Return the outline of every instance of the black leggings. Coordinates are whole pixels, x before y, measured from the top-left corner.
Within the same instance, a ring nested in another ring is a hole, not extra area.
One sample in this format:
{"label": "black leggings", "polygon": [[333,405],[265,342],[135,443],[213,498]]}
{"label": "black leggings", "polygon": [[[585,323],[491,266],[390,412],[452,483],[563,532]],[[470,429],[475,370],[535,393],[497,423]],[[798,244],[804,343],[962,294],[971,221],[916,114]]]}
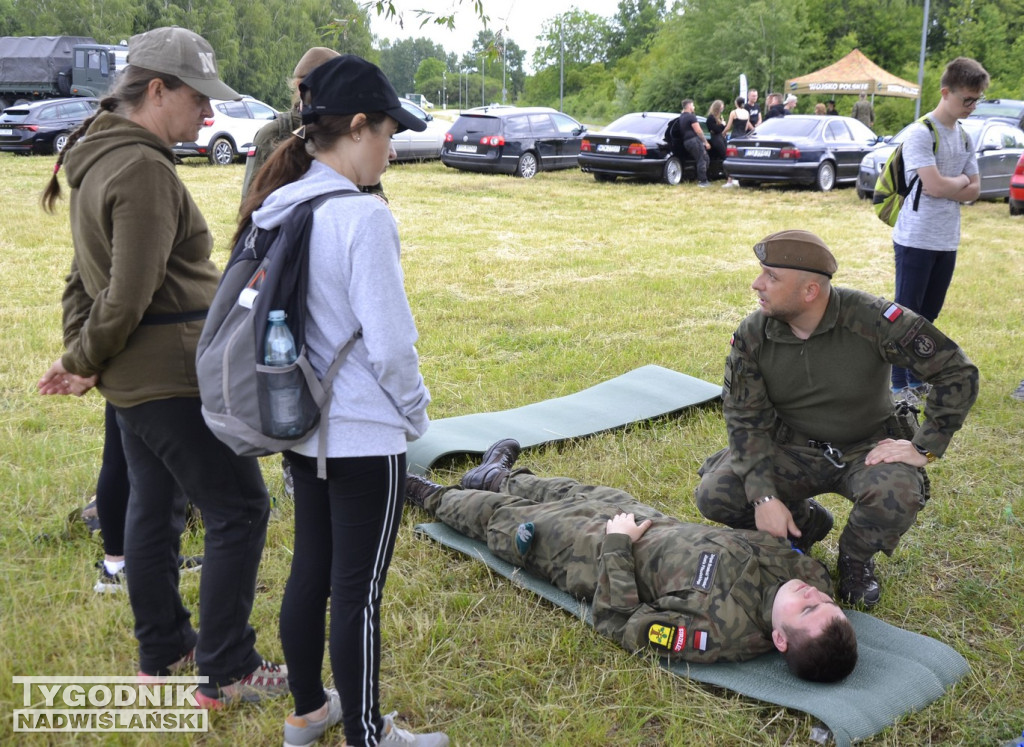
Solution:
{"label": "black leggings", "polygon": [[335,684],[341,697],[346,743],[352,747],[375,743],[382,727],[379,703],[380,604],[404,505],[405,454],[382,456],[327,459],[327,480],[316,479],[316,459],[288,452],[295,488],[294,554],[280,614],[280,632],[296,714],[308,713],[324,705],[322,673],[327,602],[331,601],[329,656]]}
{"label": "black leggings", "polygon": [[116,409],[108,402],[105,408],[105,434],[101,467],[97,480],[96,495],[96,508],[99,519],[105,555],[124,556],[124,549],[125,518],[130,490],[127,465],[123,447],[121,430],[117,422]]}

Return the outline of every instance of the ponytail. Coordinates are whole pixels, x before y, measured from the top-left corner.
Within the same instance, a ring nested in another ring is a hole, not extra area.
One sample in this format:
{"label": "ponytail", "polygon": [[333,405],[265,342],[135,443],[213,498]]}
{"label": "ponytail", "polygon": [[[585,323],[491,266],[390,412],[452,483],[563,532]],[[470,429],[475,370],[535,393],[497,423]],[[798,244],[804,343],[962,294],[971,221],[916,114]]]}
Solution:
{"label": "ponytail", "polygon": [[41,205],[46,212],[53,213],[61,191],[58,174],[70,149],[81,139],[98,116],[105,112],[115,112],[122,107],[129,110],[137,108],[146,97],[149,81],[159,77],[170,91],[185,84],[180,78],[172,75],[156,72],[142,67],[129,65],[119,76],[118,84],[112,94],[101,100],[98,111],[82,123],[70,136],[64,148],[58,155],[51,178],[41,196]]}
{"label": "ponytail", "polygon": [[96,118],[105,111],[115,111],[121,99],[113,95],[104,98],[100,103],[98,111],[89,117],[75,130],[70,135],[64,148],[59,153],[50,179],[41,196],[41,205],[46,212],[51,213],[55,212],[55,205],[61,194],[61,188],[58,176],[66,155],[74,145],[86,132]]}

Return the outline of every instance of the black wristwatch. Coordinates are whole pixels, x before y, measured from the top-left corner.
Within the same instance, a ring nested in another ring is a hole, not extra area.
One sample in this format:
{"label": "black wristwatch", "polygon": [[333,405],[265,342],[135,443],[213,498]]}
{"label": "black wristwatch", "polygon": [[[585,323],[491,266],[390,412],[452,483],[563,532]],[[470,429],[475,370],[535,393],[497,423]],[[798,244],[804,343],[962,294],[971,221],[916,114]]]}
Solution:
{"label": "black wristwatch", "polygon": [[912,443],[915,449],[922,455],[926,457],[927,463],[931,464],[933,462],[938,458],[935,454],[920,446]]}

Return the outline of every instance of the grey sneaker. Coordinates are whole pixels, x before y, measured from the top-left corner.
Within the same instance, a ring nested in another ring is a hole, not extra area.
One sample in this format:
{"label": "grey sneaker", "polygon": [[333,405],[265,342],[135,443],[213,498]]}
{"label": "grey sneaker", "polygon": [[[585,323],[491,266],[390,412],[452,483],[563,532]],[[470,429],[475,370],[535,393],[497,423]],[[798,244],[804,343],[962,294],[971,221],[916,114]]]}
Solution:
{"label": "grey sneaker", "polygon": [[384,725],[378,745],[385,747],[396,745],[414,745],[418,747],[447,747],[449,740],[446,734],[442,732],[436,732],[424,734],[416,734],[400,728],[393,721],[398,712],[394,712],[383,717]]}
{"label": "grey sneaker", "polygon": [[1011,393],[1010,397],[1016,400],[1024,402],[1024,380],[1022,380],[1020,384],[1015,391]]}
{"label": "grey sneaker", "polygon": [[330,728],[338,724],[342,717],[342,711],[339,694],[336,689],[324,689],[327,698],[328,712],[323,719],[316,721],[312,720],[307,717],[300,717],[293,713],[286,718],[284,728],[284,747],[305,747],[314,743]]}

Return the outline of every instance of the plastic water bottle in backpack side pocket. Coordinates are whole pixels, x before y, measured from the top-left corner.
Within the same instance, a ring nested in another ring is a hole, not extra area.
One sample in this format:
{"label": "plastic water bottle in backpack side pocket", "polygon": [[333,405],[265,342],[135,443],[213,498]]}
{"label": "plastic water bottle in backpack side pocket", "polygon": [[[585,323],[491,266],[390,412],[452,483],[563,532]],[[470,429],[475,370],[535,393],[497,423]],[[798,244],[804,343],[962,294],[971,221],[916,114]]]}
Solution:
{"label": "plastic water bottle in backpack side pocket", "polygon": [[[300,408],[301,388],[298,383],[298,376],[283,374],[271,375],[268,380],[267,394],[269,398],[270,424],[271,435],[280,438],[285,438],[299,435],[301,412]],[[275,310],[269,313],[265,344],[265,355],[264,364],[269,367],[281,368],[290,367],[296,362],[297,354],[294,339],[285,322],[285,311]]]}

